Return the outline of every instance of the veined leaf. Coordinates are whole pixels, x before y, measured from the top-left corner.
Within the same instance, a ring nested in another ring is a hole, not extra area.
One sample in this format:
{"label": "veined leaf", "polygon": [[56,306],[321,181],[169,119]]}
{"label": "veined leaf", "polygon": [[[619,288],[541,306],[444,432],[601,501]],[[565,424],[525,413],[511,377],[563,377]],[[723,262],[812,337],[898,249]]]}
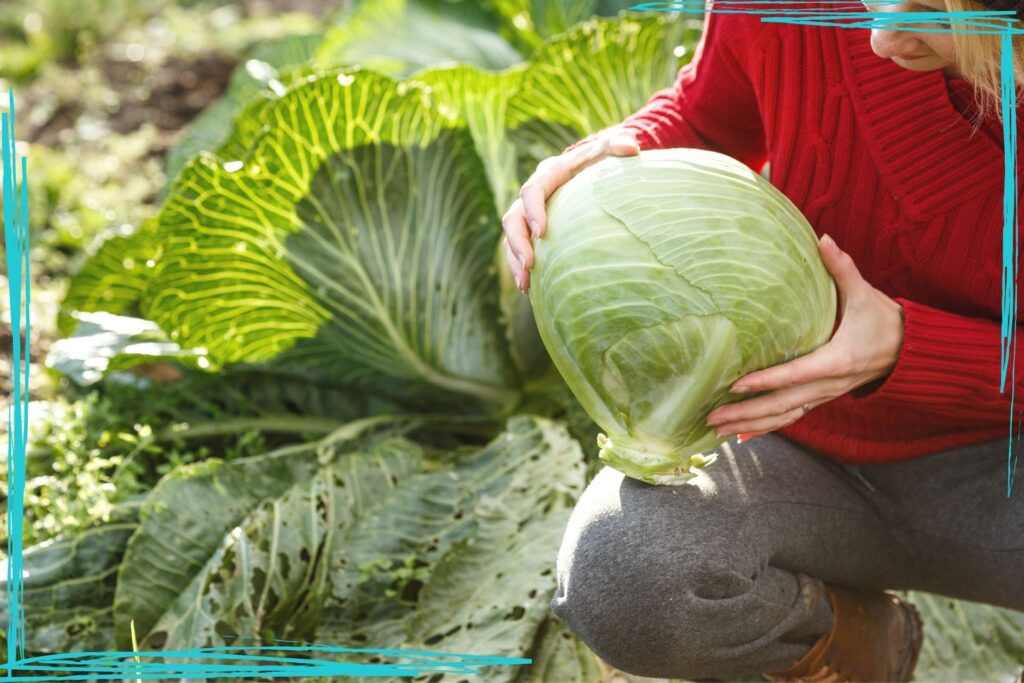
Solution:
{"label": "veined leaf", "polygon": [[553,681],[571,681],[583,683],[597,683],[602,680],[604,673],[600,661],[594,653],[573,634],[563,622],[549,617],[538,631],[537,643],[531,655],[533,662],[529,668],[523,670],[516,680],[522,683],[547,683]]}
{"label": "veined leaf", "polygon": [[251,116],[238,116],[253,101],[259,99],[276,99],[284,92],[288,79],[286,75],[289,70],[311,60],[323,39],[322,33],[286,36],[252,51],[235,70],[223,95],[190,123],[183,136],[169,151],[165,167],[169,188],[190,158],[203,151],[217,150],[223,145],[235,126],[245,128],[254,120]]}
{"label": "veined leaf", "polygon": [[431,97],[438,106],[450,108],[463,119],[472,137],[476,151],[484,165],[494,198],[496,212],[499,217],[507,210],[523,179],[516,177],[516,151],[504,128],[510,101],[516,96],[522,85],[525,68],[520,65],[501,72],[487,72],[472,66],[458,65],[423,70],[409,77],[409,81],[421,83],[430,88]]}
{"label": "veined leaf", "polygon": [[[149,584],[133,583],[164,608],[142,642],[144,646],[177,649],[219,645],[272,644],[278,639],[315,640],[353,646],[428,648],[440,638],[451,638],[451,650],[523,655],[531,650],[554,588],[552,569],[569,511],[584,485],[581,451],[562,427],[538,418],[510,419],[507,430],[483,449],[458,448],[447,456],[425,458],[416,444],[403,438],[379,439],[373,447],[354,448],[323,461],[317,473],[305,479],[290,477],[291,484],[256,503],[256,495],[241,496],[251,509],[239,519],[224,501],[207,513],[210,521],[202,535],[193,530],[191,551],[176,562],[192,578],[185,583],[171,576],[179,592],[170,602],[162,601],[168,577],[151,575]],[[149,515],[147,534],[164,533],[183,504],[193,508],[222,466],[153,495],[168,506]],[[224,480],[224,498],[239,499],[236,480]],[[136,556],[144,534],[140,532],[126,561],[141,569]],[[505,669],[486,680],[508,680],[516,673]],[[265,459],[252,459],[253,475],[270,464]],[[118,618],[128,614],[128,603],[118,602]],[[264,470],[263,478],[286,479]]]}
{"label": "veined leaf", "polygon": [[[558,505],[525,521],[519,521],[502,509],[504,501],[482,497],[473,510],[481,530],[470,539],[459,540],[436,565],[421,593],[419,602],[409,624],[409,639],[416,648],[433,647],[443,651],[466,653],[483,653],[525,657],[530,653],[537,630],[548,614],[551,595],[555,588],[553,569],[558,547],[571,511],[569,505]],[[480,680],[511,681],[522,667],[490,667],[481,673]],[[449,675],[441,679],[447,681],[477,679]]]}
{"label": "veined leaf", "polygon": [[525,75],[522,90],[510,104],[506,125],[521,154],[521,174],[530,173],[541,159],[557,153],[579,138],[620,122],[644,106],[655,92],[672,84],[679,69],[687,59],[687,50],[700,38],[699,24],[657,16],[643,16],[618,19],[592,19],[547,43],[533,54]]}
{"label": "veined leaf", "polygon": [[924,623],[925,636],[914,679],[921,681],[1013,681],[1024,668],[1024,613],[983,604],[952,600],[938,595],[912,592],[906,597],[917,607]]}
{"label": "veined leaf", "polygon": [[402,77],[428,65],[456,62],[473,65],[488,69],[503,69],[522,60],[522,56],[499,34],[499,25],[485,8],[469,0],[360,0],[327,34],[316,58],[322,63],[329,65],[359,65],[396,77]]}
{"label": "veined leaf", "polygon": [[[337,540],[331,593],[317,638],[349,646],[398,647],[526,657],[531,650],[555,587],[552,569],[571,505],[583,488],[583,465],[580,447],[560,426],[538,418],[517,417],[510,421],[506,432],[479,451],[459,452],[448,462],[452,469],[413,477],[393,491],[376,514],[363,518]],[[482,673],[483,680],[512,680],[518,672],[519,667]],[[443,680],[461,680],[452,675]]]}
{"label": "veined leaf", "polygon": [[[345,6],[324,33],[288,36],[254,51],[234,72],[224,95],[198,117],[168,155],[167,177],[172,182],[190,158],[203,151],[216,152],[226,161],[242,158],[262,126],[259,112],[302,78],[321,71],[359,65],[395,77],[401,77],[421,68],[438,63],[463,62],[488,69],[501,69],[521,61],[521,56],[498,35],[498,25],[490,13],[468,0],[376,0]],[[399,29],[406,33],[401,38],[395,34]]]}
{"label": "veined leaf", "polygon": [[104,312],[122,315],[138,316],[140,303],[151,278],[151,272],[162,252],[155,221],[150,219],[131,232],[122,231],[107,238],[74,275],[62,302],[58,318],[58,328],[62,336],[67,337],[74,333],[77,323],[73,313],[78,312]]}
{"label": "veined leaf", "polygon": [[[123,505],[118,508],[111,522],[89,529],[74,536],[55,539],[24,550],[22,563],[24,593],[21,600],[26,653],[45,654],[79,651],[101,651],[113,649],[113,603],[117,571],[130,536],[137,526],[138,505]],[[0,626],[6,635],[9,619],[8,606],[5,600],[0,606]],[[7,571],[5,559],[2,573],[5,592]]]}
{"label": "veined leaf", "polygon": [[[68,307],[102,308],[114,286],[125,290],[109,307],[134,311],[136,296],[143,316],[156,321],[182,348],[206,348],[211,371],[236,363],[265,366],[269,371],[336,384],[369,386],[415,405],[448,405],[471,411],[514,400],[522,379],[545,365],[526,301],[509,301],[512,283],[494,276],[505,264],[489,260],[499,236],[499,216],[536,162],[586,133],[617,121],[641,106],[652,91],[671,82],[679,61],[672,53],[681,24],[650,17],[586,23],[537,52],[536,65],[495,74],[468,67],[425,70],[403,85],[364,70],[348,70],[317,77],[303,74],[282,97],[256,99],[218,155],[202,155],[190,163],[154,225],[153,235],[137,245],[112,245],[77,287]],[[117,274],[114,266],[125,261],[157,264],[141,278]],[[505,291],[505,305],[499,311],[498,291]],[[164,251],[150,259],[155,244]]]}
{"label": "veined leaf", "polygon": [[189,585],[162,616],[147,636],[143,645],[173,650],[230,645],[264,646],[263,634],[272,633],[283,639],[307,640],[312,637],[328,587],[326,553],[329,549],[334,528],[331,482],[322,472],[310,480],[295,484],[280,497],[265,500],[240,523],[228,532],[214,554]]}
{"label": "veined leaf", "polygon": [[130,647],[130,621],[134,620],[137,634],[144,643],[151,630],[193,581],[217,550],[225,536],[243,520],[264,499],[278,496],[296,482],[310,479],[317,470],[316,446],[308,445],[302,448],[287,448],[262,456],[237,460],[224,464],[215,460],[174,470],[155,487],[144,503],[139,527],[130,540],[118,576],[114,607],[117,644],[124,649]]}
{"label": "veined leaf", "polygon": [[546,40],[571,29],[577,24],[594,16],[611,16],[638,3],[631,0],[493,0],[494,7],[506,24],[507,34],[511,36],[513,44],[525,49],[534,49]]}
{"label": "veined leaf", "polygon": [[[428,69],[415,74],[408,79],[428,87],[432,98],[438,105],[456,111],[466,123],[478,155],[483,162],[494,198],[497,215],[502,216],[512,203],[524,179],[518,176],[515,146],[507,133],[505,126],[509,104],[522,87],[524,68],[515,67],[499,73],[487,73],[469,65]],[[538,333],[528,298],[519,294],[505,261],[503,245],[498,241],[495,252],[495,269],[498,275],[499,301],[505,334],[514,363],[523,377],[535,377],[543,373],[550,365]]]}
{"label": "veined leaf", "polygon": [[454,128],[458,119],[432,106],[421,85],[397,83],[379,75],[358,71],[323,77],[293,88],[264,114],[271,129],[260,137],[252,154],[237,165],[222,164],[216,157],[202,156],[190,163],[158,218],[165,250],[142,310],[184,347],[206,347],[214,369],[227,363],[275,361],[275,366],[338,382],[399,380],[407,391],[437,398],[437,389],[500,403],[514,398],[514,370],[501,338],[491,257],[498,224],[486,179],[467,133]]}

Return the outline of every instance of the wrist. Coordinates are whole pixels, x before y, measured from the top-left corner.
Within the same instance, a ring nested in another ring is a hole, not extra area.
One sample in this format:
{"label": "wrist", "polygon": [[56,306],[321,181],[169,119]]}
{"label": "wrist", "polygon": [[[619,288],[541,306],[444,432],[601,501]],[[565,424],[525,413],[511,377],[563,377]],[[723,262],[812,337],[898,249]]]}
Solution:
{"label": "wrist", "polygon": [[890,328],[894,331],[889,347],[888,362],[884,367],[878,378],[883,380],[891,374],[899,359],[902,350],[905,326],[905,312],[901,304],[893,300],[886,297],[893,310],[893,323]]}
{"label": "wrist", "polygon": [[882,346],[883,351],[881,355],[882,361],[875,372],[871,373],[867,381],[848,392],[858,398],[864,398],[879,390],[885,383],[897,365],[902,351],[905,326],[905,311],[900,303],[885,296],[890,322],[886,327],[893,332],[884,338],[888,340]]}

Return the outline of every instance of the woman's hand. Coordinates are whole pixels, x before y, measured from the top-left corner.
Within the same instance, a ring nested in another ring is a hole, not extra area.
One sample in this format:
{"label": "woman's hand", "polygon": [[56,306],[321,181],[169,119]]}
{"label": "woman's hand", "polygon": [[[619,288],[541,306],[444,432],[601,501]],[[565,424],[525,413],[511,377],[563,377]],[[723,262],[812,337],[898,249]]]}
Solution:
{"label": "woman's hand", "polygon": [[561,154],[541,161],[532,175],[522,186],[519,197],[502,217],[502,225],[505,233],[504,246],[506,260],[520,290],[525,294],[529,288],[529,271],[533,264],[533,251],[530,236],[543,237],[546,227],[546,201],[557,189],[585,168],[607,156],[631,156],[639,153],[639,146],[633,133],[625,129],[614,127],[600,133],[591,140],[570,148]]}
{"label": "woman's hand", "polygon": [[837,284],[840,323],[831,340],[811,353],[786,363],[751,373],[737,380],[732,387],[733,393],[769,392],[758,397],[720,407],[709,414],[707,423],[716,427],[717,436],[739,434],[741,441],[794,423],[811,409],[859,387],[887,376],[897,362],[903,339],[903,312],[901,306],[865,281],[850,257],[827,234],[819,242],[820,255]]}

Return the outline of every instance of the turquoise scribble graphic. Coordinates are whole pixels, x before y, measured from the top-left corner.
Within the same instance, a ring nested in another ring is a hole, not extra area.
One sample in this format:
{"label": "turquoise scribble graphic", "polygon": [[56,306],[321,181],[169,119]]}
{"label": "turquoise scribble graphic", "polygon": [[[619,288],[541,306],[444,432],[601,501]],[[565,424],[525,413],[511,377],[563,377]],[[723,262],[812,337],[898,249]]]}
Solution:
{"label": "turquoise scribble graphic", "polygon": [[[1012,494],[1012,484],[1018,458],[1013,437],[1022,427],[1014,417],[1015,397],[1015,364],[1018,338],[1017,331],[1018,306],[1017,293],[1018,232],[1016,159],[1017,155],[1016,86],[1012,55],[1012,37],[1024,32],[1013,25],[1016,20],[1015,12],[1007,10],[951,12],[864,12],[862,3],[845,0],[773,0],[760,3],[743,0],[716,0],[710,12],[728,14],[759,14],[762,22],[827,27],[870,29],[894,29],[927,32],[948,32],[1001,36],[1001,102],[1004,148],[1004,179],[1002,249],[1001,364],[1000,373],[1000,391],[1005,393],[1010,379],[1009,441],[1007,456],[1007,498]],[[633,5],[630,10],[691,13],[705,13],[704,2],[697,0],[685,0],[674,2],[652,2]],[[905,0],[878,0],[869,4],[883,6],[900,4]],[[799,8],[806,4],[831,5],[836,9]]]}
{"label": "turquoise scribble graphic", "polygon": [[[23,616],[20,609],[23,590],[21,575],[23,514],[28,413],[30,315],[29,224],[27,157],[20,156],[20,184],[14,131],[15,111],[13,89],[9,94],[9,112],[0,116],[0,143],[3,177],[3,209],[6,262],[9,282],[9,298],[12,334],[12,399],[9,411],[8,446],[8,496],[7,593],[8,611],[12,616],[8,628],[8,673],[13,673],[12,663],[24,656]],[[22,309],[24,309],[24,341],[22,345]]]}
{"label": "turquoise scribble graphic", "polygon": [[[3,190],[3,213],[12,331],[12,395],[8,447],[8,521],[7,604],[10,617],[5,680],[37,681],[62,680],[135,680],[270,677],[344,677],[415,676],[426,673],[451,673],[478,674],[483,667],[502,665],[529,665],[531,659],[479,655],[365,648],[359,649],[309,643],[260,647],[202,648],[184,651],[64,653],[25,659],[22,567],[22,524],[28,416],[30,313],[28,171],[27,156],[16,153],[14,95],[9,92],[9,111],[0,118]],[[1002,36],[1002,105],[1005,149],[1000,389],[1004,392],[1009,377],[1011,402],[1007,497],[1010,493],[1017,460],[1014,450],[1014,364],[1017,348],[1017,212],[1015,80],[1012,64],[1012,36],[1021,32],[1012,25],[1016,17],[1012,11],[882,13],[855,11],[861,3],[814,0],[813,5],[835,5],[835,10],[808,9],[804,0],[764,3],[764,8],[748,9],[755,3],[732,0],[717,0],[712,12],[759,14],[764,22],[847,28],[896,28],[919,31],[949,31]],[[705,13],[704,0],[680,2],[649,2],[630,7],[635,11]],[[360,653],[376,654],[395,661],[376,664],[357,664],[283,655],[279,653],[302,655]],[[878,0],[877,5],[899,4],[899,0]]]}
{"label": "turquoise scribble graphic", "polygon": [[[58,654],[19,660],[13,668],[20,672],[40,672],[39,676],[18,675],[17,681],[52,681],[56,672],[61,672],[60,680],[90,680],[99,677],[105,680],[144,680],[185,679],[271,677],[383,677],[388,676],[411,677],[423,674],[444,673],[478,674],[481,667],[501,665],[523,665],[531,663],[531,659],[452,654],[407,650],[383,649],[358,649],[315,644],[299,646],[200,648],[186,651],[130,652],[99,652]],[[249,653],[262,651],[304,653],[368,653],[409,661],[402,663],[359,664],[275,655],[254,655]],[[157,657],[163,662],[134,662],[135,657]],[[205,660],[198,663],[175,662],[174,660]],[[219,665],[216,660],[228,660]],[[239,665],[240,661],[252,664]]]}

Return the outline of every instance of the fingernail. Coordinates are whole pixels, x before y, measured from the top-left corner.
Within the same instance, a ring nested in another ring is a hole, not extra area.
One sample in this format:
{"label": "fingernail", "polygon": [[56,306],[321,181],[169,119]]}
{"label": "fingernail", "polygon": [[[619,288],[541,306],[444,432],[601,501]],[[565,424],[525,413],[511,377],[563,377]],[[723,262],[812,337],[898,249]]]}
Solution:
{"label": "fingernail", "polygon": [[539,223],[535,220],[530,220],[529,225],[532,232],[535,236],[539,235]]}
{"label": "fingernail", "polygon": [[515,276],[515,281],[518,289],[522,292],[522,286],[521,279],[519,276]]}
{"label": "fingernail", "polygon": [[732,393],[745,393],[750,391],[749,387],[745,385],[737,385],[731,388]]}
{"label": "fingernail", "polygon": [[827,233],[822,236],[821,241],[824,245],[829,246],[835,245],[833,240]]}
{"label": "fingernail", "polygon": [[725,421],[718,417],[713,418],[709,416],[706,422],[707,426],[715,426],[723,423]]}
{"label": "fingernail", "polygon": [[715,430],[716,437],[720,438],[724,436],[727,436],[729,432],[728,431],[721,428],[719,428]]}
{"label": "fingernail", "polygon": [[751,440],[766,433],[767,432],[760,432],[742,433],[737,436],[737,443],[743,443],[747,441]]}
{"label": "fingernail", "polygon": [[525,260],[524,256],[520,253],[516,251],[516,257],[517,259],[524,268],[525,266]]}

